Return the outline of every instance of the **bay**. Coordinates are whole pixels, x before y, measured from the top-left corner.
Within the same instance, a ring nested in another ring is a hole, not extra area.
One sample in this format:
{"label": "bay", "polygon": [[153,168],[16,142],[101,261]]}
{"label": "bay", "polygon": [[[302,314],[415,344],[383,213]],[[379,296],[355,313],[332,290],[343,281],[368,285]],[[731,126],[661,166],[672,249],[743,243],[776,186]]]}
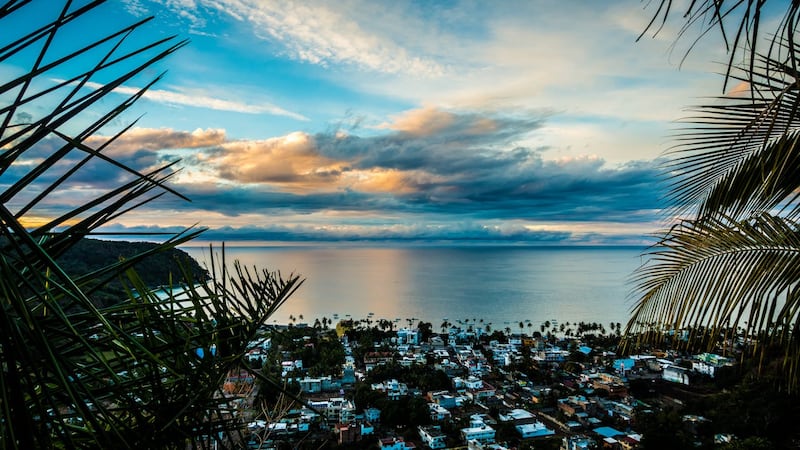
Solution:
{"label": "bay", "polygon": [[[263,247],[228,247],[225,252],[228,261],[239,260],[242,264],[288,274],[293,272],[301,275],[306,281],[271,320],[277,323],[286,323],[293,317],[303,316],[300,322],[312,323],[317,318],[385,318],[406,325],[408,320],[432,322],[437,329],[445,318],[451,322],[468,319],[496,329],[518,329],[520,321],[537,328],[545,321],[610,323],[627,321],[633,303],[629,298],[631,287],[628,277],[641,264],[641,247],[489,247],[483,246],[429,247],[289,246]],[[188,253],[202,263],[209,263],[209,247],[185,247]]]}

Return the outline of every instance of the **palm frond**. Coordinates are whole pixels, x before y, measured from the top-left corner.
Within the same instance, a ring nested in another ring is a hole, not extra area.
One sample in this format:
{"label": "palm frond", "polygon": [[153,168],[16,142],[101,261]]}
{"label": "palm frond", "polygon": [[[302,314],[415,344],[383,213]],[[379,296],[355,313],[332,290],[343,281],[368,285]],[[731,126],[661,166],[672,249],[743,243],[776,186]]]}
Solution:
{"label": "palm frond", "polygon": [[[782,301],[793,288],[800,276],[800,230],[795,222],[764,214],[745,221],[736,221],[721,217],[700,221],[685,221],[673,228],[661,242],[647,255],[648,261],[634,275],[637,303],[628,328],[637,331],[651,323],[659,323],[671,329],[679,329],[686,326],[715,328],[737,326],[745,319],[751,331],[765,329],[768,325],[793,323],[798,317],[785,315],[792,309],[788,306],[776,309],[777,302]],[[773,310],[779,315],[766,313]]]}
{"label": "palm frond", "polygon": [[[785,349],[797,347],[795,331],[800,325],[800,298],[797,293],[800,276],[800,224],[787,219],[763,214],[747,220],[739,221],[719,216],[698,221],[684,221],[671,229],[663,240],[646,255],[648,260],[634,275],[636,303],[626,329],[627,337],[653,342],[660,342],[669,335],[678,346],[691,347],[693,343],[702,342],[710,351],[724,333],[734,330],[742,331],[745,339],[759,339],[765,345],[753,347],[761,351],[770,343]],[[691,333],[682,341],[676,336],[687,331]],[[797,358],[794,354],[787,352],[786,357]]]}
{"label": "palm frond", "polygon": [[[719,212],[732,217],[744,218],[753,214],[778,208],[788,208],[787,213],[796,214],[800,206],[794,199],[800,183],[796,175],[800,169],[800,149],[798,143],[800,128],[800,102],[796,73],[788,66],[777,61],[764,59],[763,71],[751,77],[750,88],[733,95],[717,99],[718,103],[697,108],[698,115],[685,119],[690,124],[678,133],[676,146],[666,155],[671,158],[664,166],[671,183],[669,196],[678,209],[678,215],[694,210],[697,217]],[[771,75],[765,75],[768,67]]]}
{"label": "palm frond", "polygon": [[[725,88],[735,68],[744,62],[748,75],[756,72],[755,66],[759,50],[756,44],[762,41],[765,34],[768,38],[768,46],[765,53],[772,58],[781,60],[784,50],[794,54],[796,49],[794,33],[800,17],[800,3],[793,1],[776,6],[784,11],[781,19],[775,22],[765,19],[766,0],[706,0],[689,2],[683,11],[675,12],[676,7],[672,0],[661,0],[655,3],[655,11],[650,20],[640,35],[639,39],[649,32],[657,34],[665,27],[671,16],[678,15],[682,23],[677,32],[676,42],[684,38],[693,39],[683,57],[685,59],[694,47],[703,39],[716,32],[729,54],[724,84]],[[762,22],[766,23],[770,28],[764,29]]]}

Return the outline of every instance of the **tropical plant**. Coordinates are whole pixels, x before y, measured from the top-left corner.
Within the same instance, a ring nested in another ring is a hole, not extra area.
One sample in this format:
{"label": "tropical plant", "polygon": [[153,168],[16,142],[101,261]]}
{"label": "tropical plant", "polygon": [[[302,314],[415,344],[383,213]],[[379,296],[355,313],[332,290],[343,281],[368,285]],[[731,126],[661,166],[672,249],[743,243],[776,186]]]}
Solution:
{"label": "tropical plant", "polygon": [[[85,37],[94,29],[91,14],[103,1],[90,1],[76,7],[68,0],[53,10],[54,3],[36,2],[37,14],[19,18],[31,5],[27,0],[9,0],[0,5],[0,59],[5,79],[0,80],[0,353],[0,447],[5,448],[209,448],[223,442],[229,446],[241,439],[242,417],[221,387],[229,371],[247,368],[243,356],[247,343],[256,337],[259,328],[301,283],[299,277],[246,269],[235,263],[232,269],[219,259],[211,264],[211,277],[197,280],[189,273],[175,274],[175,285],[160,292],[150,290],[130,267],[151,254],[178,246],[202,232],[193,228],[166,238],[158,247],[78,277],[64,272],[55,260],[82,239],[132,209],[140,207],[166,193],[184,197],[164,183],[174,174],[172,163],[143,173],[104,154],[132,124],[94,148],[88,139],[109,128],[160,76],[117,104],[115,89],[143,74],[186,43],[172,36],[134,44],[132,36],[147,23],[147,19],[81,44],[63,38],[64,28],[83,26]],[[99,173],[106,173],[105,184],[119,183],[82,204],[65,204],[64,194],[91,179],[98,181]],[[116,305],[100,307],[91,298],[104,284],[121,278],[128,295]]]}
{"label": "tropical plant", "polygon": [[[800,212],[800,138],[798,50],[794,42],[799,4],[791,1],[781,5],[787,10],[761,51],[755,41],[763,30],[759,28],[766,1],[693,1],[685,17],[687,26],[696,23],[700,14],[708,18],[705,32],[718,28],[728,44],[728,22],[737,25],[731,54],[743,54],[745,62],[730,65],[725,79],[740,82],[738,88],[704,106],[700,106],[677,134],[677,145],[668,152],[664,168],[670,185],[671,217],[680,217],[647,253],[647,261],[634,275],[637,302],[625,331],[629,344],[638,341],[660,342],[669,335],[687,347],[696,342],[708,349],[739,330],[754,354],[764,359],[778,351],[779,363],[770,369],[783,375],[789,389],[798,387],[800,356],[800,224],[797,217]],[[745,53],[738,47],[746,42]]]}

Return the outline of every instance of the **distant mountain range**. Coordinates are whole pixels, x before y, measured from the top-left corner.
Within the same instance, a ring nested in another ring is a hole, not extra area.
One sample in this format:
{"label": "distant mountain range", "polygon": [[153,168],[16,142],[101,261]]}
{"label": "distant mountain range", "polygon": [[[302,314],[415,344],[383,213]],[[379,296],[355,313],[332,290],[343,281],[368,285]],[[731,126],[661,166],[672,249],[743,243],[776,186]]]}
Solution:
{"label": "distant mountain range", "polygon": [[[86,274],[117,262],[122,258],[128,258],[156,247],[158,244],[147,242],[111,241],[92,239],[84,239],[57,259],[63,270],[71,276],[78,276]],[[184,251],[179,249],[172,249],[148,256],[145,260],[135,265],[134,268],[143,281],[150,287],[179,283],[181,279],[181,266],[190,272],[196,280],[203,279],[208,276],[207,271],[195,260]],[[126,298],[122,283],[118,280],[113,280],[90,296],[99,305],[107,305],[116,303]]]}

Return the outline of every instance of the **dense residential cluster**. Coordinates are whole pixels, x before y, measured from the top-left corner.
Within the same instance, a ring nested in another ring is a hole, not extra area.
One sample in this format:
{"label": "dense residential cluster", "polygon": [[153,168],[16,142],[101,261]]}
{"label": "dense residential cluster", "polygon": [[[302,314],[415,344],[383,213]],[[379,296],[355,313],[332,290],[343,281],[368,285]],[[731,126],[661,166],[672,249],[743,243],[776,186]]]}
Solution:
{"label": "dense residential cluster", "polygon": [[[281,387],[232,373],[225,390],[247,398],[249,427],[248,444],[251,448],[366,448],[399,449],[425,448],[512,449],[642,449],[643,432],[649,427],[659,427],[656,419],[666,411],[680,411],[685,396],[702,395],[713,388],[714,377],[734,366],[735,359],[714,354],[680,355],[673,352],[655,351],[620,358],[615,352],[621,329],[613,323],[609,333],[599,324],[563,324],[547,321],[536,330],[522,322],[518,333],[491,329],[491,325],[477,322],[443,323],[438,333],[429,322],[399,327],[399,321],[369,319],[356,321],[348,318],[329,329],[327,320],[310,325],[301,323],[274,327],[264,334],[264,339],[252,344],[248,357],[253,367],[263,367],[262,374],[281,381]],[[700,446],[722,445],[736,436],[721,433],[709,434],[706,417],[688,413],[679,415],[682,436]],[[297,396],[281,394],[282,389]]]}

